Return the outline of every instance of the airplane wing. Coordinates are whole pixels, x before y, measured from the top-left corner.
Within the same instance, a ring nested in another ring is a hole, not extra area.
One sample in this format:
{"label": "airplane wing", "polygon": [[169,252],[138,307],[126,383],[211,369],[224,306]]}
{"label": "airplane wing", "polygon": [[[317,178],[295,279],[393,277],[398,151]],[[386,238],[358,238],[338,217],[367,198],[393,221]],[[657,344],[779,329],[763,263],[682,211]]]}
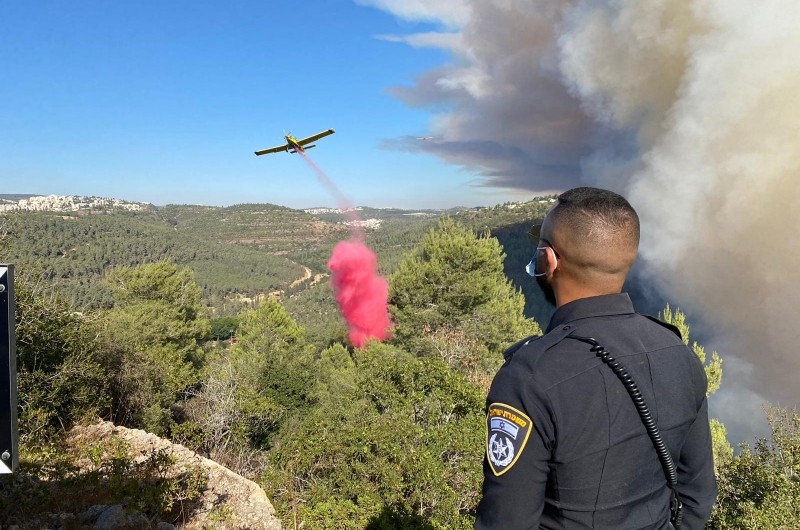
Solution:
{"label": "airplane wing", "polygon": [[328,129],[328,130],[309,137],[298,141],[299,145],[303,146],[309,143],[311,143],[326,136],[333,134],[335,131],[332,129]]}
{"label": "airplane wing", "polygon": [[266,154],[274,153],[279,152],[284,152],[288,150],[289,146],[287,143],[286,145],[269,148],[264,150],[257,151],[254,153],[258,156]]}

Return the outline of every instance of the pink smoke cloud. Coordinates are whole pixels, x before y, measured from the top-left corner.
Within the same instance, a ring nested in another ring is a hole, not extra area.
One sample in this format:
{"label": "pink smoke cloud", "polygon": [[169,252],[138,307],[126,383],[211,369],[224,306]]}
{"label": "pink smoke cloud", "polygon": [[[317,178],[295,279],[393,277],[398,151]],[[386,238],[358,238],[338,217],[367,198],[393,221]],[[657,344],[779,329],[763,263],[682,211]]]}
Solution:
{"label": "pink smoke cloud", "polygon": [[388,282],[377,273],[377,257],[363,242],[363,231],[358,213],[349,200],[340,191],[333,181],[314,162],[303,150],[297,151],[315,172],[319,180],[332,194],[350,222],[351,230],[351,240],[338,242],[328,263],[328,268],[332,271],[331,282],[333,286],[337,303],[349,327],[349,340],[357,347],[362,348],[370,339],[383,340],[391,336],[390,330],[391,326],[387,302],[388,298]]}
{"label": "pink smoke cloud", "polygon": [[336,300],[349,327],[349,337],[352,344],[359,348],[364,346],[370,339],[383,340],[391,336],[391,324],[387,305],[388,293],[388,282],[377,273],[377,257],[362,241],[355,240],[343,241],[337,244],[328,263],[328,268],[332,271],[331,282],[334,288]]}

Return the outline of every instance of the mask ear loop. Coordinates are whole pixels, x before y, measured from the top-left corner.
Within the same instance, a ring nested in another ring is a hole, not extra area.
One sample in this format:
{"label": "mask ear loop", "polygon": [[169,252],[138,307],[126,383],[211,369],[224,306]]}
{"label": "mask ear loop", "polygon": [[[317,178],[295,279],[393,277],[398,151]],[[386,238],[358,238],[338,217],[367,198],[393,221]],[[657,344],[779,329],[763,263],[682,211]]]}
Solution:
{"label": "mask ear loop", "polygon": [[[558,259],[559,259],[556,253],[555,249],[550,246],[548,246],[543,248],[547,249],[545,251],[546,253],[549,249],[549,252],[553,254],[552,255],[553,261],[554,259],[554,264],[552,268],[553,272],[558,266]],[[547,271],[545,271],[546,275]]]}
{"label": "mask ear loop", "polygon": [[[552,259],[554,260],[554,264],[552,268],[553,272],[557,268],[558,264],[558,258],[553,248],[549,246],[544,247],[537,247],[537,251],[541,249],[545,251],[546,255],[548,252],[552,253]],[[537,274],[537,276],[544,276],[548,274],[548,272],[546,269],[545,272]]]}

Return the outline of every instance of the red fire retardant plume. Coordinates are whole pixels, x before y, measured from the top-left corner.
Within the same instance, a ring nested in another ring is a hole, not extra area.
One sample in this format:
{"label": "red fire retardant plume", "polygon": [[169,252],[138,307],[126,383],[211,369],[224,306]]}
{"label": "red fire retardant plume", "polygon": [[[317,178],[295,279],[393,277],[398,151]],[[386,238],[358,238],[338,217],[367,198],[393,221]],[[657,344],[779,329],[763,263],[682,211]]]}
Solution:
{"label": "red fire retardant plume", "polygon": [[389,337],[391,326],[387,304],[388,292],[388,282],[377,274],[377,257],[363,242],[363,234],[358,213],[329,177],[313,162],[303,150],[297,150],[300,155],[316,173],[320,181],[335,197],[339,206],[346,214],[351,226],[351,240],[338,243],[328,263],[328,267],[332,272],[331,280],[337,302],[350,330],[349,335],[351,343],[358,347],[362,347],[371,339],[383,340]]}
{"label": "red fire retardant plume", "polygon": [[391,324],[387,305],[388,289],[388,282],[377,273],[377,259],[374,253],[359,240],[341,241],[337,244],[328,263],[328,268],[332,271],[331,282],[334,288],[336,299],[341,311],[349,326],[349,337],[352,344],[360,348],[371,339],[383,340],[389,337]]}

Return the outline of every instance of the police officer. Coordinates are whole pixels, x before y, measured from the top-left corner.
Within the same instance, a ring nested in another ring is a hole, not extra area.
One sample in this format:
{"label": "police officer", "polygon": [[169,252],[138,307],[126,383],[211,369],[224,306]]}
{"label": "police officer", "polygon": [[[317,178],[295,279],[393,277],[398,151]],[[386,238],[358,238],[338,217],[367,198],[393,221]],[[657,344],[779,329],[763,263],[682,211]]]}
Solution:
{"label": "police officer", "polygon": [[661,530],[669,527],[670,495],[662,465],[632,400],[619,378],[576,336],[593,337],[627,368],[646,401],[678,469],[677,488],[683,501],[683,530],[703,529],[717,495],[706,398],[707,379],[697,356],[683,343],[676,328],[636,313],[627,294],[621,292],[627,273],[637,257],[639,237],[639,217],[627,201],[611,191],[583,187],[564,192],[539,226],[530,231],[537,248],[528,269],[556,310],[543,337],[525,339],[505,352],[505,362],[494,378],[487,400],[487,429],[483,497],[477,509],[476,529],[644,529]]}

